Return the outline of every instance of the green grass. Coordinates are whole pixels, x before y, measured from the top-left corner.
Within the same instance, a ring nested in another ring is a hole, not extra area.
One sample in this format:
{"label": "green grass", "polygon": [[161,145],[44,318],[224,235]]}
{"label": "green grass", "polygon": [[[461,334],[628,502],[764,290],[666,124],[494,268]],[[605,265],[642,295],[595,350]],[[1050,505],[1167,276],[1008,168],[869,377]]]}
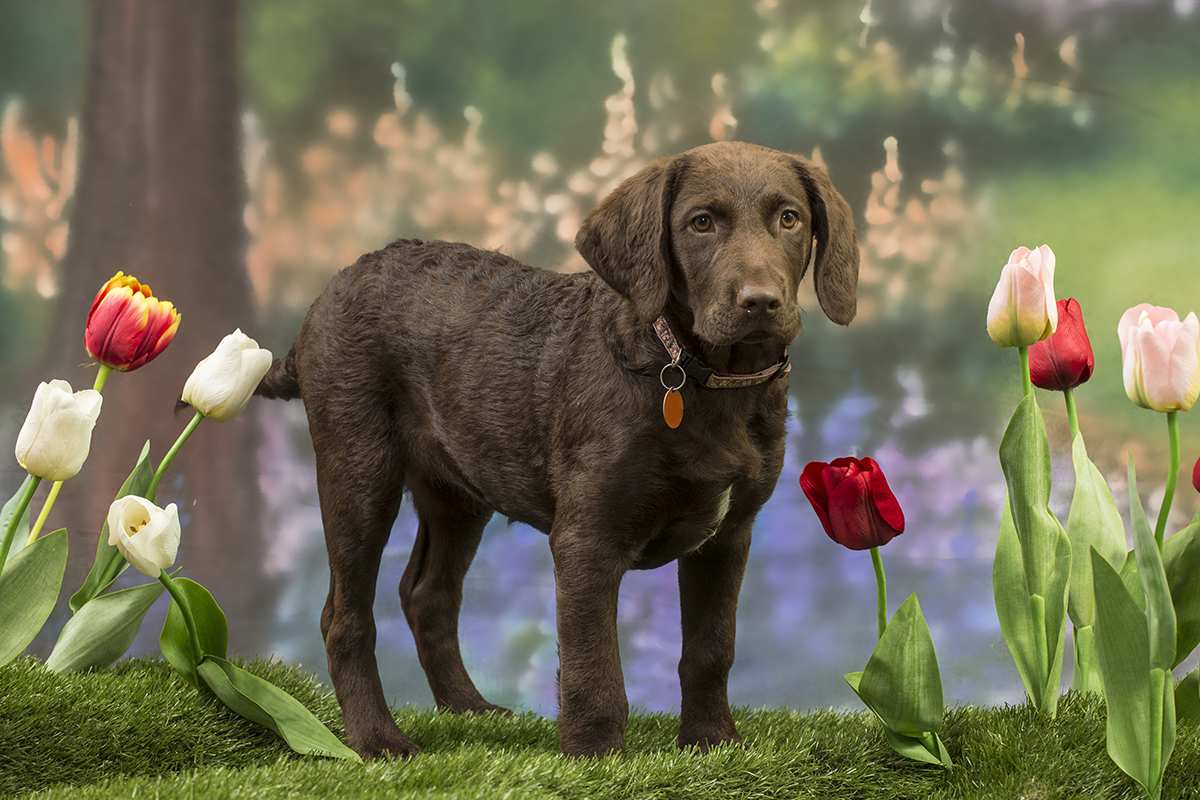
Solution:
{"label": "green grass", "polygon": [[[135,661],[93,675],[50,675],[37,661],[24,660],[0,670],[0,795],[54,798],[386,797],[395,798],[635,798],[643,800],[798,798],[828,799],[973,798],[1138,798],[1138,791],[1105,756],[1103,711],[1098,703],[1068,696],[1055,722],[1040,719],[1024,707],[952,709],[942,736],[959,766],[949,772],[906,762],[890,752],[873,720],[864,714],[767,710],[738,712],[745,747],[724,747],[707,754],[677,751],[673,743],[678,720],[668,715],[634,715],[624,755],[602,759],[570,760],[557,755],[554,723],[531,715],[458,717],[417,708],[397,711],[399,726],[424,747],[424,753],[409,761],[378,761],[364,765],[292,756],[275,737],[236,717],[176,677],[162,663]],[[254,662],[248,668],[286,687],[339,732],[337,708],[332,696],[308,675],[283,665]],[[1200,798],[1200,730],[1182,728],[1166,781],[1165,798]]]}

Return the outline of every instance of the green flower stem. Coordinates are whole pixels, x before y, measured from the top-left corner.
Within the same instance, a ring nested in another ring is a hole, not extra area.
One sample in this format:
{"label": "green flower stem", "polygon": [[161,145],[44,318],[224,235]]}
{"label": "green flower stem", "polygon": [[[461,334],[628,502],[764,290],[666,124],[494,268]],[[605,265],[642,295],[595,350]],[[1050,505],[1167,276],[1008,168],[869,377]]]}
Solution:
{"label": "green flower stem", "polygon": [[107,365],[101,364],[94,382],[93,389],[98,392],[102,392],[113,369]]}
{"label": "green flower stem", "polygon": [[[55,481],[52,485],[47,497],[28,537],[28,544],[32,544],[38,537],[61,490],[63,481]],[[112,372],[112,368],[102,363],[99,367],[92,389],[98,392],[102,392]]]}
{"label": "green flower stem", "polygon": [[27,540],[27,544],[32,544],[38,537],[43,528],[50,511],[55,503],[64,481],[55,481],[51,486],[50,490],[39,514],[31,530]]}
{"label": "green flower stem", "polygon": [[877,619],[878,637],[882,638],[887,626],[887,582],[881,555],[878,547],[872,547],[870,551],[875,572],[877,591]]}
{"label": "green flower stem", "polygon": [[1167,418],[1170,452],[1170,463],[1163,503],[1158,517],[1155,535],[1157,546],[1161,552],[1164,544],[1166,528],[1170,514],[1176,489],[1180,467],[1180,438],[1178,418],[1178,412],[1167,412]]}
{"label": "green flower stem", "polygon": [[1072,440],[1079,436],[1080,430],[1077,408],[1073,392],[1070,388],[1063,391]]}
{"label": "green flower stem", "polygon": [[1018,352],[1020,361],[1024,395],[1029,397],[1034,393],[1034,389],[1031,378],[1028,347],[1023,346],[1018,348]]}
{"label": "green flower stem", "polygon": [[183,445],[205,417],[198,410],[164,457],[153,475],[145,495],[146,500],[154,501],[157,489],[168,467],[174,459]]}
{"label": "green flower stem", "polygon": [[3,535],[3,539],[0,543],[0,571],[2,571],[11,547],[16,529],[27,510],[34,494],[42,479],[28,474],[23,484],[23,489],[12,517],[9,521]]}
{"label": "green flower stem", "polygon": [[205,654],[201,645],[195,619],[186,596],[166,571],[161,571],[159,577],[159,582],[162,583],[179,609],[185,623],[196,659],[197,664],[203,659]]}

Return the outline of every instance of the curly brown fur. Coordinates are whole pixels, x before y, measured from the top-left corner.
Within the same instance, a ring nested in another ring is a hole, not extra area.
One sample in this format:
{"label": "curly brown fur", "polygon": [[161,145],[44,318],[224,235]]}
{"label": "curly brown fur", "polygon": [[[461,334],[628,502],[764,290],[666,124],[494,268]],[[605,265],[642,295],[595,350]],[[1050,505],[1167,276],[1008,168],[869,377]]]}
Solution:
{"label": "curly brown fur", "polygon": [[708,746],[737,739],[725,689],[734,654],[736,606],[755,516],[774,488],[784,458],[787,381],[725,391],[684,386],[685,418],[680,430],[667,429],[661,415],[662,386],[637,370],[666,363],[648,322],[664,313],[683,342],[721,371],[752,372],[777,362],[800,329],[798,286],[811,260],[822,309],[843,325],[854,317],[858,260],[851,213],[822,169],[800,158],[744,143],[719,143],[656,162],[621,185],[584,221],[576,244],[595,272],[563,275],[526,267],[503,255],[445,242],[397,241],[339,273],[310,309],[290,354],[274,365],[258,392],[267,397],[303,397],[316,455],[318,487],[331,568],[330,590],[322,621],[332,677],[351,744],[363,755],[415,752],[388,712],[375,661],[374,595],[380,557],[407,486],[420,519],[416,543],[400,587],[401,602],[438,707],[456,711],[495,710],[478,692],[462,663],[457,632],[463,582],[487,520],[495,511],[548,533],[557,587],[561,749],[571,755],[597,755],[622,748],[628,710],[618,649],[617,595],[624,572],[678,561],[683,627],[681,745]]}

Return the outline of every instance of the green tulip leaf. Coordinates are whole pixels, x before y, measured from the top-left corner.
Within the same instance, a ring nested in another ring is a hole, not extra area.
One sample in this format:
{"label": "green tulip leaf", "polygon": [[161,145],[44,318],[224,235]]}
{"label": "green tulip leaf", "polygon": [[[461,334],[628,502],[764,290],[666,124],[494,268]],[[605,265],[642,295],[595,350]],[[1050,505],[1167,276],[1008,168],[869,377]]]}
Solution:
{"label": "green tulip leaf", "polygon": [[1143,614],[1146,610],[1146,601],[1140,575],[1138,571],[1136,553],[1131,549],[1127,554],[1123,565],[1120,571],[1120,576],[1127,591]]}
{"label": "green tulip leaf", "polygon": [[1074,669],[1072,683],[1072,689],[1076,692],[1103,695],[1103,683],[1095,641],[1094,625],[1089,625],[1074,629]]}
{"label": "green tulip leaf", "polygon": [[1137,487],[1135,466],[1131,457],[1128,467],[1130,510],[1134,535],[1134,550],[1143,593],[1146,600],[1150,650],[1150,667],[1169,671],[1175,666],[1176,622],[1174,607],[1161,555],[1141,502]]}
{"label": "green tulip leaf", "polygon": [[[106,518],[102,524],[97,543],[95,559],[83,584],[70,598],[69,603],[72,612],[77,612],[89,601],[105,590],[127,565],[117,548],[108,543],[108,526]],[[134,468],[121,486],[114,499],[129,495],[143,495],[149,486],[154,469],[149,459],[150,442],[146,440]]]}
{"label": "green tulip leaf", "polygon": [[156,581],[97,596],[80,608],[65,625],[46,663],[47,668],[54,672],[73,672],[110,665],[123,655],[133,642],[145,615],[163,591],[163,586]]}
{"label": "green tulip leaf", "polygon": [[[209,591],[202,585],[188,578],[178,578],[174,581],[186,598],[195,620],[201,647],[206,657],[213,656],[223,658],[227,655],[228,629],[225,615]],[[171,602],[160,637],[160,650],[166,661],[186,679],[194,685],[199,685],[199,679],[196,673],[198,663],[193,652],[190,638],[184,618],[175,602]]]}
{"label": "green tulip leaf", "polygon": [[1176,687],[1175,694],[1176,717],[1178,722],[1185,722],[1193,725],[1200,724],[1200,668],[1189,673]]}
{"label": "green tulip leaf", "polygon": [[1072,567],[1070,579],[1069,610],[1071,618],[1077,627],[1091,626],[1094,616],[1094,594],[1092,588],[1090,550],[1093,546],[1114,568],[1124,563],[1127,548],[1124,524],[1114,498],[1104,477],[1089,457],[1082,435],[1076,435],[1073,447],[1075,486],[1068,519],[1067,529],[1072,548]]}
{"label": "green tulip leaf", "polygon": [[[0,538],[3,536],[14,515],[22,497],[26,490],[29,482],[35,480],[33,476],[27,475],[12,497],[0,509]],[[10,544],[9,559],[24,547],[30,531],[29,508],[27,507],[18,522]]]}
{"label": "green tulip leaf", "polygon": [[993,583],[995,606],[1002,634],[1029,697],[1039,706],[1043,683],[1038,677],[1040,670],[1038,661],[1030,599],[1026,585],[1020,547],[1012,517],[1011,507],[1006,496],[1002,512],[1000,532],[993,567]]}
{"label": "green tulip leaf", "polygon": [[[940,738],[933,732],[927,732],[917,736],[906,735],[895,731],[868,705],[868,709],[880,722],[888,742],[894,751],[907,758],[920,762],[949,767],[953,767],[953,762]],[[844,678],[853,691],[862,699],[859,689],[863,672],[846,673]]]}
{"label": "green tulip leaf", "polygon": [[893,730],[901,734],[916,735],[937,730],[941,725],[944,706],[942,685],[934,646],[927,624],[922,614],[917,595],[909,596],[889,622],[864,670],[857,692],[866,704]]}
{"label": "green tulip leaf", "polygon": [[[1015,662],[1025,662],[1030,674],[1023,677],[1033,705],[1053,716],[1057,707],[1065,641],[1065,624],[1071,566],[1071,542],[1050,509],[1051,468],[1049,445],[1042,416],[1033,395],[1024,398],[1015,411],[1000,447],[1000,458],[1007,485],[1012,524],[1019,547],[1020,563],[1030,629],[1027,636],[1013,635],[1011,612],[1009,631],[1002,630],[1009,645],[1023,652],[1013,652]],[[1015,606],[1005,612],[1019,611],[1022,595],[1001,596],[1015,589],[1015,554],[1001,551],[1010,543],[998,543],[997,558],[1007,560],[994,566],[994,580],[1000,578],[1005,584],[994,587],[998,606]]]}
{"label": "green tulip leaf", "polygon": [[242,669],[220,657],[207,656],[197,668],[197,674],[219,699],[232,710],[247,719],[276,733],[297,753],[357,761],[362,761],[358,754],[344,744],[300,702],[277,686]]}
{"label": "green tulip leaf", "polygon": [[1098,552],[1092,551],[1096,620],[1096,640],[1103,677],[1107,709],[1106,738],[1108,754],[1120,768],[1145,788],[1149,796],[1156,797],[1161,789],[1162,773],[1173,749],[1175,728],[1173,680],[1169,671],[1151,668],[1151,641],[1146,613],[1140,610],[1117,573]]}
{"label": "green tulip leaf", "polygon": [[1163,551],[1163,559],[1177,620],[1175,666],[1184,661],[1200,643],[1200,515],[1190,525],[1166,541]]}
{"label": "green tulip leaf", "polygon": [[4,622],[0,627],[0,666],[7,664],[24,652],[42,629],[53,610],[59,595],[68,560],[68,535],[66,529],[59,529],[40,538],[9,558],[0,577],[0,609],[4,609]]}

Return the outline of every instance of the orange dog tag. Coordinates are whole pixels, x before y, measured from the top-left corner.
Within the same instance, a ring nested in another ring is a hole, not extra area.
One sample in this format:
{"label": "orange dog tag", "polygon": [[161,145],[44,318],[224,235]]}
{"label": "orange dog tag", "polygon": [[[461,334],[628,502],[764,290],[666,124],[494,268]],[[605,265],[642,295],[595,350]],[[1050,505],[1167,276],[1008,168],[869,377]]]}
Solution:
{"label": "orange dog tag", "polygon": [[672,429],[676,429],[682,424],[684,409],[684,401],[681,393],[674,389],[668,389],[664,395],[662,412],[664,420],[667,426]]}

